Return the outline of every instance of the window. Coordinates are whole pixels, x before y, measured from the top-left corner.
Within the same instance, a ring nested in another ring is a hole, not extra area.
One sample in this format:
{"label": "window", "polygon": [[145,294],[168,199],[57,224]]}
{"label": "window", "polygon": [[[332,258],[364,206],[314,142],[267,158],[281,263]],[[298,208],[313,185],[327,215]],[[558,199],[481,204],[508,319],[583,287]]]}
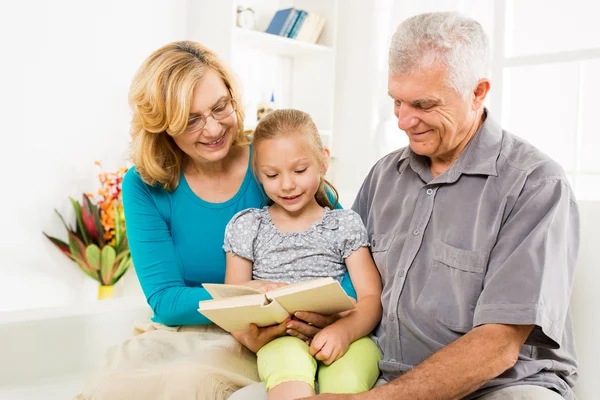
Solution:
{"label": "window", "polygon": [[493,80],[499,90],[492,98],[491,109],[500,119],[504,128],[528,140],[560,163],[567,172],[578,199],[600,199],[600,167],[596,154],[600,141],[594,121],[594,116],[600,105],[597,94],[600,90],[600,78],[594,73],[600,66],[600,25],[596,20],[600,7],[599,3],[584,0],[558,1],[530,0],[526,1],[506,0],[495,0],[495,37],[502,39],[494,41],[496,46],[503,44],[503,49],[495,52],[492,60]]}
{"label": "window", "polygon": [[399,16],[397,21],[392,21],[393,28],[405,18],[422,12],[452,10],[476,19],[482,24],[490,38],[492,54],[491,65],[492,88],[488,100],[488,105],[494,117],[506,129],[527,140],[561,164],[567,173],[578,199],[600,199],[600,166],[597,155],[600,143],[595,117],[600,107],[600,75],[594,72],[600,70],[600,25],[596,20],[600,12],[600,3],[584,0],[559,1],[555,0],[532,0],[426,1],[414,2],[403,0],[395,3],[392,14]]}

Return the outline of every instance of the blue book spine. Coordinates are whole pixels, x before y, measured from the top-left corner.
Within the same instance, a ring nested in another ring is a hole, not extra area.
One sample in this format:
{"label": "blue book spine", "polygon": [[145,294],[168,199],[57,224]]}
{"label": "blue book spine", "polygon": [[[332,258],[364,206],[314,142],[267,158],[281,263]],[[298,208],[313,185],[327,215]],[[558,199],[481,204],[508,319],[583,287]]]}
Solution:
{"label": "blue book spine", "polygon": [[289,19],[290,15],[294,9],[292,7],[287,9],[283,9],[276,12],[267,29],[266,32],[271,34],[278,35],[285,31],[286,26],[285,26]]}
{"label": "blue book spine", "polygon": [[301,27],[308,13],[306,11],[300,10],[300,13],[288,37],[294,39],[296,38]]}
{"label": "blue book spine", "polygon": [[288,37],[299,15],[299,10],[294,9],[287,21],[285,27],[283,31],[280,35],[284,37]]}

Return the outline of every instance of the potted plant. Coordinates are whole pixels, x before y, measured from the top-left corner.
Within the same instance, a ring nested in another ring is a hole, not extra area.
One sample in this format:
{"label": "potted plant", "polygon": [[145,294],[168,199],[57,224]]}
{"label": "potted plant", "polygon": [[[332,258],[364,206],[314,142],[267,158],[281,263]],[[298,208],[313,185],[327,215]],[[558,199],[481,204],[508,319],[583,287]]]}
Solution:
{"label": "potted plant", "polygon": [[114,285],[132,265],[132,261],[126,234],[122,200],[121,185],[123,177],[127,169],[121,168],[115,172],[103,172],[99,174],[100,186],[97,195],[91,194],[84,194],[80,203],[71,197],[70,200],[75,212],[75,222],[74,226],[67,224],[61,214],[55,210],[67,231],[68,238],[66,242],[43,233],[47,238],[67,256],[78,264],[81,270],[100,284],[98,298],[103,299],[112,297]]}

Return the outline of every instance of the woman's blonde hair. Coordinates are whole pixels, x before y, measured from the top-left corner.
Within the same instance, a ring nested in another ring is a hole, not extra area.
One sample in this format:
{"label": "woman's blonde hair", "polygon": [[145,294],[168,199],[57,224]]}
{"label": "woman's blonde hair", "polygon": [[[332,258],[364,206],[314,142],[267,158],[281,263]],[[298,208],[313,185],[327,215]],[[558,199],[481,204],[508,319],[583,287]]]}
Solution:
{"label": "woman's blonde hair", "polygon": [[[271,112],[261,119],[256,128],[253,135],[252,160],[252,170],[258,178],[258,168],[257,149],[259,144],[263,141],[270,139],[300,135],[304,138],[308,149],[314,156],[321,170],[321,177],[319,186],[315,196],[317,203],[322,207],[334,208],[338,203],[338,192],[330,182],[325,179],[325,174],[328,164],[328,160],[323,152],[324,148],[317,128],[309,114],[295,109],[282,109]],[[330,189],[335,200],[331,202],[327,193],[327,189]]]}
{"label": "woman's blonde hair", "polygon": [[131,149],[131,159],[144,182],[150,185],[161,184],[168,192],[178,187],[184,155],[172,138],[182,134],[187,126],[194,88],[208,70],[213,70],[220,76],[231,95],[237,120],[237,133],[233,142],[234,146],[248,143],[243,128],[244,116],[238,87],[231,72],[215,54],[201,44],[189,41],[181,41],[171,43],[155,51],[144,61],[134,78],[129,93],[129,101],[133,115],[131,125],[132,144]]}

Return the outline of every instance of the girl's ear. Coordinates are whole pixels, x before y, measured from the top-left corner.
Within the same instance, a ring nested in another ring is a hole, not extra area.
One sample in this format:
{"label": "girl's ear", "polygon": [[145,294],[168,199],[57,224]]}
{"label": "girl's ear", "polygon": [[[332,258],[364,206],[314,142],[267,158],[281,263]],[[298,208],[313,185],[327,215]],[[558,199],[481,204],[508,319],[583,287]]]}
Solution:
{"label": "girl's ear", "polygon": [[323,160],[323,164],[321,167],[323,174],[325,174],[329,168],[330,156],[331,158],[330,151],[328,148],[323,148],[323,154],[324,158]]}

